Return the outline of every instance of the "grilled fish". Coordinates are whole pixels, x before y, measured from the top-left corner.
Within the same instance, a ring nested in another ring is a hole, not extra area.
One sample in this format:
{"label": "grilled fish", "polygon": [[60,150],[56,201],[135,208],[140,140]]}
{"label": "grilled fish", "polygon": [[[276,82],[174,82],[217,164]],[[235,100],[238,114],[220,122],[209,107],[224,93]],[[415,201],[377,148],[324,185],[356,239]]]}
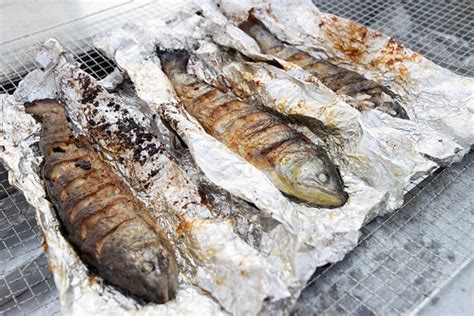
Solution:
{"label": "grilled fish", "polygon": [[313,75],[329,88],[338,94],[352,97],[356,103],[356,107],[360,110],[368,108],[374,108],[394,117],[405,119],[409,118],[405,110],[396,100],[396,95],[386,87],[366,78],[362,75],[356,72],[342,68],[327,61],[317,59],[309,54],[291,46],[286,45],[272,34],[259,20],[252,16],[238,27],[255,39],[264,53],[272,55],[289,62],[296,64]]}
{"label": "grilled fish", "polygon": [[156,226],[155,222],[146,211],[144,205],[135,197],[126,185],[101,159],[84,137],[74,137],[68,123],[65,111],[61,104],[53,100],[42,100],[26,106],[26,112],[32,114],[42,125],[40,147],[45,159],[42,172],[48,196],[56,208],[60,219],[71,242],[79,252],[84,261],[97,270],[99,275],[112,284],[125,291],[149,301],[164,303],[175,297],[177,286],[177,269],[175,259],[165,238]]}
{"label": "grilled fish", "polygon": [[261,110],[254,106],[241,101],[233,95],[207,84],[196,77],[186,72],[189,55],[186,51],[181,50],[171,51],[159,51],[158,54],[161,60],[163,70],[171,80],[178,96],[189,113],[198,120],[206,131],[259,169],[263,171],[282,192],[299,200],[326,207],[340,207],[347,201],[348,195],[344,192],[342,181],[338,172],[323,149],[313,143],[302,134],[291,128],[275,116]]}

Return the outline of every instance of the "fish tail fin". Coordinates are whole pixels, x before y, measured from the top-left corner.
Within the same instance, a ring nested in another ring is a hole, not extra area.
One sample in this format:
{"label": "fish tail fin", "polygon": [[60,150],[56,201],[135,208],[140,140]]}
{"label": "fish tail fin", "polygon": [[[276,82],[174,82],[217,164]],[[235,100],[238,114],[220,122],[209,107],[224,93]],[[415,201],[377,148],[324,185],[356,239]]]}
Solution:
{"label": "fish tail fin", "polygon": [[157,54],[160,59],[163,71],[168,75],[174,70],[181,72],[186,72],[186,68],[190,57],[189,53],[185,50],[180,49],[176,50],[162,50],[157,47]]}
{"label": "fish tail fin", "polygon": [[63,105],[58,102],[58,101],[50,99],[45,99],[41,100],[37,100],[33,102],[28,102],[24,104],[25,112],[32,115],[38,122],[42,122],[48,117],[53,117],[62,116],[66,117],[65,111]]}
{"label": "fish tail fin", "polygon": [[244,32],[249,34],[251,33],[253,28],[258,28],[256,27],[262,26],[262,22],[255,17],[251,12],[248,17],[245,21],[238,25],[238,27],[244,31]]}
{"label": "fish tail fin", "polygon": [[280,40],[270,32],[266,26],[252,14],[250,14],[247,20],[243,22],[239,25],[239,28],[249,35],[255,39],[260,46],[264,52],[269,49],[282,44]]}
{"label": "fish tail fin", "polygon": [[36,121],[41,123],[42,127],[41,136],[39,145],[46,158],[52,151],[56,142],[67,142],[72,136],[64,106],[56,100],[50,100],[46,99],[44,100],[40,100],[25,104],[25,112],[32,115]]}

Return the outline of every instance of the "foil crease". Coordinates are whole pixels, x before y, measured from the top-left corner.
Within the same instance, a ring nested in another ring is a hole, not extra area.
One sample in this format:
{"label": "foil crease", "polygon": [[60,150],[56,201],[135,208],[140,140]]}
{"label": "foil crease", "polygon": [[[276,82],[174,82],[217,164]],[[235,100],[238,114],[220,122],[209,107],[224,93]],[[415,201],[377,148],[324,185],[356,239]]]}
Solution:
{"label": "foil crease", "polygon": [[[361,226],[373,217],[393,211],[402,204],[404,189],[411,180],[428,173],[439,165],[448,165],[461,159],[473,144],[474,80],[461,77],[439,67],[383,35],[346,20],[319,12],[309,1],[293,0],[289,11],[287,2],[277,1],[200,1],[168,23],[157,20],[128,25],[120,29],[96,36],[94,45],[117,63],[118,68],[100,83],[79,69],[55,40],[48,40],[36,58],[45,70],[32,71],[22,82],[13,96],[1,95],[3,124],[0,136],[0,158],[9,172],[9,181],[23,191],[29,203],[36,207],[38,220],[64,312],[74,314],[94,313],[151,314],[287,314],[316,267],[339,260],[356,246]],[[34,147],[38,140],[39,125],[24,112],[23,103],[43,98],[58,98],[65,103],[76,133],[86,135],[115,170],[123,176],[137,196],[146,204],[172,241],[181,271],[177,298],[165,304],[140,304],[90,274],[62,234],[54,209],[46,199],[42,181],[38,175],[41,156]],[[332,210],[296,204],[286,198],[261,172],[206,133],[195,119],[190,116],[179,102],[155,54],[156,46],[167,49],[185,48],[194,54],[188,70],[207,82],[228,88],[249,102],[255,102],[289,117],[303,117],[305,124],[294,125],[316,142],[323,143],[331,158],[338,164],[350,199],[343,207]],[[402,102],[413,121],[395,119],[375,110],[360,113],[349,105],[347,99],[336,95],[315,78],[295,65],[277,59],[284,69],[272,66],[273,57],[261,53],[256,43],[234,25],[245,20],[250,9],[277,37],[310,53],[345,65],[389,86],[402,96]],[[234,197],[229,200],[216,193],[221,202],[210,206],[196,182],[205,183]],[[186,143],[184,156],[173,155],[172,135],[164,126],[163,121]],[[247,223],[263,222],[259,238],[255,239],[249,230],[239,228],[239,221]],[[120,90],[127,78],[133,83],[133,93],[129,95]],[[255,60],[244,61],[231,54],[229,47]],[[247,212],[236,200],[251,202],[254,212]],[[141,143],[136,141],[139,132],[151,134],[150,139]],[[325,127],[324,132],[317,130],[312,124]],[[227,204],[226,211],[219,204]]]}

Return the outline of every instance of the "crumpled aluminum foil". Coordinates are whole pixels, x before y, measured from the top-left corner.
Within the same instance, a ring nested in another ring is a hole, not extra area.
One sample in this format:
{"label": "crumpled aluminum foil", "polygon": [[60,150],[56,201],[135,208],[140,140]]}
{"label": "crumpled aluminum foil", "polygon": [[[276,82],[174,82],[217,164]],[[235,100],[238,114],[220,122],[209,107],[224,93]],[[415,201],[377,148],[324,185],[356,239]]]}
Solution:
{"label": "crumpled aluminum foil", "polygon": [[[2,143],[6,148],[6,153],[15,151],[12,139],[19,136],[26,145],[28,139],[34,139],[38,128],[20,134],[17,129],[26,126],[19,118],[31,118],[23,112],[23,103],[37,99],[57,97],[65,103],[77,133],[85,134],[98,145],[100,151],[116,170],[123,175],[137,195],[150,209],[158,211],[163,204],[169,213],[153,213],[169,237],[175,249],[181,273],[177,300],[165,305],[148,304],[146,308],[139,311],[163,311],[180,313],[189,310],[190,306],[205,313],[222,313],[221,305],[233,313],[257,313],[266,297],[282,298],[290,295],[281,280],[274,277],[273,267],[258,251],[249,245],[233,231],[234,225],[231,219],[221,217],[217,210],[209,209],[197,189],[169,153],[163,149],[158,137],[147,135],[147,141],[137,142],[137,134],[144,132],[154,132],[151,115],[133,103],[123,103],[121,98],[111,95],[90,76],[68,61],[63,55],[61,46],[53,40],[46,43],[37,60],[47,69],[44,73],[38,70],[31,73],[22,81],[12,100],[5,106],[13,111],[9,121],[13,125],[11,129],[7,128]],[[63,305],[68,312],[81,314],[95,308],[100,312],[109,312],[109,308],[105,301],[119,299],[119,303],[109,307],[119,312],[135,311],[138,305],[112,289],[113,295],[104,298],[103,292],[111,287],[93,288],[87,275],[74,274],[75,265],[85,266],[78,263],[76,256],[74,264],[63,266],[57,272],[53,269]],[[44,192],[20,187],[34,207],[38,204],[27,196],[44,196]],[[17,153],[26,164],[37,171],[38,162],[33,162],[23,150]],[[68,247],[67,243],[56,248],[54,240],[50,244],[48,234],[59,235],[57,228],[45,234],[47,244],[54,249]],[[285,228],[291,224],[284,223],[272,231],[294,235]],[[10,165],[10,158],[3,156],[8,168],[21,173],[14,165]],[[54,211],[49,207],[38,212],[46,212],[54,219]],[[42,189],[41,180],[35,175],[35,184]],[[82,296],[81,287],[92,293]],[[65,281],[63,274],[71,274]],[[141,154],[137,160],[137,149]],[[78,280],[83,284],[77,288]],[[284,214],[286,210],[275,214]]]}
{"label": "crumpled aluminum foil", "polygon": [[204,0],[199,2],[205,13],[215,24],[208,28],[217,43],[235,48],[249,55],[259,55],[259,48],[255,41],[234,26],[247,19],[249,11],[263,22],[270,31],[280,39],[319,58],[326,59],[362,73],[367,77],[388,86],[401,96],[403,105],[412,119],[418,123],[423,123],[450,137],[466,150],[473,144],[474,132],[470,126],[473,121],[474,101],[472,97],[474,93],[473,79],[457,75],[433,63],[418,53],[414,52],[387,36],[357,23],[329,14],[320,12],[309,0],[294,0],[290,2],[278,0],[255,1],[251,0],[241,1],[237,4],[229,0],[215,1]]}
{"label": "crumpled aluminum foil", "polygon": [[[215,3],[204,0],[166,25],[163,21],[147,21],[97,36],[94,45],[116,61],[119,68],[100,84],[82,71],[65,55],[59,43],[53,40],[46,42],[37,59],[46,70],[32,72],[22,82],[13,96],[1,95],[3,128],[0,135],[0,157],[10,172],[10,181],[24,192],[27,199],[36,209],[64,313],[189,314],[226,314],[287,313],[316,267],[339,260],[356,245],[360,229],[367,220],[398,208],[403,200],[403,191],[409,180],[430,172],[440,164],[447,165],[460,159],[474,142],[473,130],[465,127],[472,123],[474,93],[471,79],[461,77],[439,67],[380,34],[366,29],[367,40],[349,40],[363,28],[355,24],[320,12],[309,2],[294,0],[290,11],[286,2],[276,0],[259,2],[248,1]],[[181,272],[177,299],[162,305],[150,304],[142,306],[101,281],[99,277],[90,278],[86,268],[61,234],[55,213],[45,196],[42,182],[38,175],[41,158],[34,145],[38,140],[39,125],[23,110],[23,102],[56,97],[65,102],[76,132],[88,136],[107,160],[128,182],[136,194],[150,209],[173,243]],[[350,199],[342,208],[330,210],[293,204],[261,172],[204,132],[200,125],[180,105],[155,53],[156,44],[162,48],[184,48],[194,52],[189,71],[209,82],[226,85],[244,97],[287,115],[297,114],[321,122],[336,133],[317,135],[303,126],[295,126],[316,141],[324,141],[331,158],[339,164]],[[376,110],[360,113],[302,69],[281,60],[282,70],[264,62],[274,57],[261,54],[255,42],[235,26],[253,8],[254,13],[280,38],[311,53],[323,49],[333,62],[342,62],[374,79],[388,85],[401,95],[412,121],[394,119]],[[173,155],[169,136],[160,119],[170,125],[186,144],[187,159]],[[221,201],[210,206],[202,197],[196,182],[206,182],[218,189],[216,195]],[[240,220],[246,223],[264,222],[258,239],[252,238],[252,230],[239,229]],[[225,47],[234,48],[258,62],[242,62],[232,57]],[[136,95],[120,91],[125,72],[134,86]],[[152,139],[142,144],[134,142],[137,131],[153,133]],[[258,212],[247,212],[235,200],[251,202]],[[131,122],[135,129],[128,135],[121,132],[124,122]],[[149,153],[142,147],[152,145],[160,150],[156,153]],[[352,45],[359,47],[356,61],[350,53]],[[137,150],[142,153],[141,163],[132,157]],[[345,41],[340,41],[330,34],[336,30]],[[164,205],[168,211],[164,214],[155,212]],[[220,192],[228,192],[234,198],[226,199]]]}
{"label": "crumpled aluminum foil", "polygon": [[[47,98],[55,98],[65,92],[61,91],[57,81],[58,77],[51,71],[42,72],[38,70],[31,73],[23,80],[14,95],[1,95],[3,128],[0,140],[1,151],[0,155],[2,162],[9,171],[9,179],[11,183],[23,191],[28,202],[36,208],[38,222],[44,238],[44,248],[48,256],[50,264],[58,290],[63,312],[67,314],[75,314],[96,313],[107,314],[111,313],[130,314],[188,314],[197,308],[206,313],[216,315],[223,314],[221,307],[199,288],[192,285],[189,281],[183,280],[176,300],[165,305],[148,304],[147,306],[141,306],[112,287],[104,284],[99,277],[91,276],[86,266],[80,261],[79,257],[62,235],[59,229],[60,224],[52,207],[46,198],[43,183],[39,176],[39,165],[42,159],[37,150],[38,135],[40,127],[31,116],[25,113],[23,103],[30,101]],[[212,225],[215,235],[232,239],[232,231],[229,224],[221,225],[218,220]],[[179,187],[185,190],[186,185],[175,182],[174,190]],[[77,67],[62,61],[74,70],[80,71]],[[79,132],[86,133],[79,126],[75,126]],[[248,248],[241,242],[236,245],[237,250],[241,244]],[[215,245],[211,245],[208,249],[210,252]],[[201,225],[207,228],[207,222]],[[230,244],[236,244],[231,239]],[[226,238],[221,241],[226,242]]]}

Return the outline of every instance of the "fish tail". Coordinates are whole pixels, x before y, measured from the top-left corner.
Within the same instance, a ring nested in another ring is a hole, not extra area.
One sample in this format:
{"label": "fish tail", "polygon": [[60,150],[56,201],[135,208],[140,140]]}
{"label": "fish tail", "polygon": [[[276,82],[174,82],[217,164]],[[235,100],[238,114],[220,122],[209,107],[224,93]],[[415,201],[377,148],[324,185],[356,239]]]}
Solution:
{"label": "fish tail", "polygon": [[36,121],[40,122],[42,126],[42,136],[40,139],[40,146],[44,154],[47,156],[54,144],[60,142],[67,142],[71,136],[71,131],[64,106],[55,100],[45,99],[25,104],[25,112],[32,115]]}
{"label": "fish tail", "polygon": [[249,35],[255,39],[263,51],[267,51],[277,46],[282,45],[282,42],[271,33],[263,23],[251,14],[250,14],[248,19],[239,25],[239,28]]}
{"label": "fish tail", "polygon": [[249,14],[248,19],[241,23],[238,27],[244,31],[245,33],[249,33],[252,32],[253,28],[257,27],[256,26],[261,24],[261,23],[256,17],[251,14]]}
{"label": "fish tail", "polygon": [[157,47],[157,54],[160,59],[163,71],[168,75],[170,75],[172,71],[186,72],[186,68],[190,57],[189,53],[185,50],[180,49],[178,50],[162,50]]}
{"label": "fish tail", "polygon": [[42,122],[48,119],[51,115],[55,116],[64,114],[65,117],[64,107],[61,104],[54,100],[48,99],[42,99],[44,100],[39,100],[32,102],[28,102],[24,104],[25,112],[32,115],[38,122]]}

